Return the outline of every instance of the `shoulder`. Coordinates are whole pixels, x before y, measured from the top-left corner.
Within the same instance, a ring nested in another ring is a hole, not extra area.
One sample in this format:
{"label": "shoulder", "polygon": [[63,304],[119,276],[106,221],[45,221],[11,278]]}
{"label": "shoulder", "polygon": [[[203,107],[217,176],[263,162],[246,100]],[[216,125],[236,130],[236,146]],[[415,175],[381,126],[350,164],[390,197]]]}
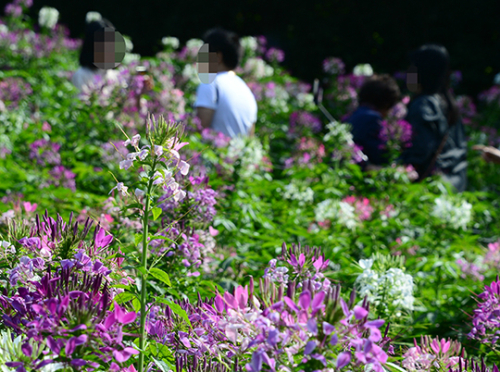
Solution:
{"label": "shoulder", "polygon": [[381,114],[376,111],[365,107],[359,107],[346,121],[350,123],[357,122],[378,122],[382,120]]}
{"label": "shoulder", "polygon": [[438,97],[433,95],[422,95],[415,98],[415,99],[411,101],[408,107],[408,111],[412,111],[427,110],[437,111],[438,110],[440,105],[440,101]]}

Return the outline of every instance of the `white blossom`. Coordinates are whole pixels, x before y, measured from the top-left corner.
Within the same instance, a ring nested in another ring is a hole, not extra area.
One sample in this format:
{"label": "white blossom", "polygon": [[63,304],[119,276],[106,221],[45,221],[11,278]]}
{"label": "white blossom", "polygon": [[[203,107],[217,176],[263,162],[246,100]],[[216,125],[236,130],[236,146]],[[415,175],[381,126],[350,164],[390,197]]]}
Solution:
{"label": "white blossom", "polygon": [[124,36],[125,46],[126,52],[129,53],[133,50],[133,43],[130,37]]}
{"label": "white blossom", "polygon": [[99,12],[91,11],[86,13],[86,23],[90,23],[94,21],[98,21],[102,20],[102,16]]}
{"label": "white blossom", "polygon": [[186,175],[188,174],[190,166],[188,163],[182,160],[181,159],[179,169],[180,167],[180,173],[185,176]]}
{"label": "white blossom", "polygon": [[115,187],[111,189],[110,193],[110,195],[112,191],[116,189],[124,196],[128,195],[128,187],[123,184],[122,182],[118,182],[116,187],[115,185]]}
{"label": "white blossom", "polygon": [[373,71],[374,73],[372,66],[369,64],[359,64],[355,66],[353,70],[353,74],[357,76],[369,76],[373,75]]}
{"label": "white blossom", "polygon": [[191,49],[191,48],[195,49],[196,48],[202,48],[200,47],[204,44],[202,40],[194,38],[187,41],[186,46]]}
{"label": "white blossom", "polygon": [[256,38],[251,36],[247,36],[240,39],[240,45],[246,50],[251,51],[249,52],[254,52],[256,51],[258,47],[258,43]]}
{"label": "white blossom", "polygon": [[196,64],[186,64],[182,72],[183,77],[187,79],[196,84],[200,83],[199,82],[198,71]]}
{"label": "white blossom", "polygon": [[314,198],[314,194],[313,190],[309,187],[303,188],[299,188],[295,183],[291,183],[286,185],[284,190],[283,197],[290,200],[297,200],[301,206],[312,202]]}
{"label": "white blossom", "polygon": [[247,73],[251,74],[258,79],[266,77],[272,76],[274,72],[273,68],[265,63],[265,61],[260,58],[249,58],[245,64],[243,69]]}
{"label": "white blossom", "polygon": [[435,204],[431,214],[453,228],[456,229],[462,228],[463,230],[467,230],[467,225],[470,223],[472,215],[472,205],[464,200],[461,201],[455,198],[442,196],[435,199]]}
{"label": "white blossom", "polygon": [[139,197],[143,197],[145,195],[145,191],[138,188],[136,188],[135,191],[135,196]]}
{"label": "white blossom", "polygon": [[140,134],[137,134],[133,136],[131,140],[129,139],[126,140],[124,144],[126,146],[130,144],[135,147],[138,147],[139,142],[141,138]]}
{"label": "white blossom", "polygon": [[161,41],[164,46],[169,46],[173,48],[173,49],[177,49],[179,47],[180,43],[179,44],[179,39],[175,37],[163,37]]}
{"label": "white blossom", "polygon": [[154,151],[157,156],[161,156],[163,153],[163,146],[155,145],[154,147]]}
{"label": "white blossom", "polygon": [[[376,306],[383,305],[385,309],[394,308],[397,310],[405,309],[406,310],[413,310],[414,297],[413,295],[414,287],[413,278],[410,274],[405,274],[400,268],[390,268],[383,272],[378,272],[372,269],[373,260],[360,260],[359,265],[363,268],[363,272],[358,276],[355,283],[358,292],[361,298],[367,296],[369,301]],[[400,311],[396,311],[395,315],[400,316]]]}
{"label": "white blossom", "polygon": [[50,28],[48,29],[53,29],[57,23],[59,18],[59,12],[57,9],[50,7],[42,7],[39,12],[39,15],[38,22],[40,26]]}
{"label": "white blossom", "polygon": [[122,161],[119,164],[120,169],[123,169],[128,170],[133,164],[133,160],[131,159],[126,159]]}
{"label": "white blossom", "polygon": [[345,202],[330,199],[326,199],[318,204],[315,209],[315,215],[316,221],[320,222],[324,222],[328,220],[336,222],[352,230],[353,230],[357,227],[359,222],[357,217],[355,213],[355,208],[349,204]]}

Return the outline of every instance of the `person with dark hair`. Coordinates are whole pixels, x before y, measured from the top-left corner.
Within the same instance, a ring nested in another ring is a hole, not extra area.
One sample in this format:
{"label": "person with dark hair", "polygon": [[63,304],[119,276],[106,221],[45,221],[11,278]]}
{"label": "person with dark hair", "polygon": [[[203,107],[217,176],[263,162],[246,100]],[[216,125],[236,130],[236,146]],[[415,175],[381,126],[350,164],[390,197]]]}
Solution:
{"label": "person with dark hair", "polygon": [[404,151],[402,158],[405,163],[413,165],[419,175],[419,180],[426,178],[434,171],[442,175],[444,179],[452,184],[457,191],[462,192],[466,189],[467,145],[464,130],[456,102],[449,89],[450,65],[449,54],[444,46],[432,44],[428,44],[411,53],[410,58],[412,65],[407,74],[407,85],[410,90],[416,93],[409,105],[406,120],[412,125],[412,146]]}
{"label": "person with dark hair", "polygon": [[[244,81],[233,72],[238,65],[241,57],[241,49],[238,36],[232,32],[217,28],[207,31],[203,38],[204,44],[198,56],[198,66],[200,75],[211,76],[214,81],[206,81],[198,86],[195,106],[197,110],[197,114],[203,128],[211,128],[232,138],[238,135],[253,135],[257,114],[257,105],[254,95]],[[209,71],[201,71],[203,64]],[[208,44],[208,50],[203,52],[205,45]]]}
{"label": "person with dark hair", "polygon": [[400,90],[395,80],[388,75],[385,74],[381,75],[374,75],[366,80],[361,87],[358,96],[358,108],[345,122],[352,124],[353,141],[362,148],[363,153],[368,157],[368,164],[379,165],[384,164],[387,160],[385,156],[386,151],[382,149],[383,143],[380,137],[381,126],[381,122],[388,114],[390,110],[400,99]]}
{"label": "person with dark hair", "polygon": [[86,26],[85,34],[79,58],[80,68],[72,75],[72,82],[80,91],[86,86],[93,81],[96,75],[102,75],[106,74],[113,75],[112,70],[100,70],[94,63],[94,38],[95,32],[104,30],[106,28],[114,28],[113,24],[108,20],[101,18],[102,19],[93,20],[87,23]]}

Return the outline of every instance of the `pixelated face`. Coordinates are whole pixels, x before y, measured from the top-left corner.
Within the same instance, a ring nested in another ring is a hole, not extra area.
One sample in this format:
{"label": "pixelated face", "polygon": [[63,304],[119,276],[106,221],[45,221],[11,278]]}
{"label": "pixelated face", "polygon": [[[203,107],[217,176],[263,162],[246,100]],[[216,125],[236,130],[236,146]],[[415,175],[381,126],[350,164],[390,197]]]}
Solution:
{"label": "pixelated face", "polygon": [[112,28],[104,28],[103,30],[99,30],[94,33],[94,65],[101,69],[111,69],[116,67],[123,61],[125,54],[125,41],[122,35]]}
{"label": "pixelated face", "polygon": [[217,53],[211,52],[209,50],[209,44],[204,44],[200,49],[197,56],[197,61],[198,75],[201,82],[205,84],[209,84],[213,82],[216,76],[218,67],[218,62]]}
{"label": "pixelated face", "polygon": [[407,72],[406,82],[407,84],[407,88],[412,92],[416,92],[418,88],[418,76],[417,69],[415,66],[411,66]]}

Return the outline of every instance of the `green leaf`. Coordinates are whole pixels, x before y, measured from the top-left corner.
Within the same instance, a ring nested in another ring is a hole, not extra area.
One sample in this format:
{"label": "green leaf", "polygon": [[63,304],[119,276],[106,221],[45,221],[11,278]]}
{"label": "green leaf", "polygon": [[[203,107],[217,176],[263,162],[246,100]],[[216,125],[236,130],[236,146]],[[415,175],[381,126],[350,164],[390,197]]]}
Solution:
{"label": "green leaf", "polygon": [[137,247],[142,240],[143,238],[143,235],[141,234],[135,234],[135,239],[134,237],[135,243],[135,244]]}
{"label": "green leaf", "polygon": [[166,273],[162,270],[158,268],[151,268],[149,272],[153,277],[161,281],[166,284],[166,285],[171,286],[171,283],[168,274]]}
{"label": "green leaf", "polygon": [[163,372],[169,372],[173,370],[174,370],[174,366],[172,364],[164,362],[165,361],[154,359],[156,358],[152,358],[155,363],[156,366]]}
{"label": "green leaf", "polygon": [[141,304],[137,297],[133,299],[132,304],[133,307],[135,312],[137,313],[139,312],[141,308]]}
{"label": "green leaf", "polygon": [[191,327],[192,327],[191,323],[185,310],[182,309],[179,305],[160,297],[155,297],[155,301],[168,305],[174,314],[178,315],[185,320],[187,324]]}
{"label": "green leaf", "polygon": [[133,293],[127,292],[123,292],[114,297],[114,302],[116,302],[118,304],[122,304],[136,298],[136,297]]}
{"label": "green leaf", "polygon": [[153,216],[153,220],[155,220],[161,215],[162,211],[162,209],[157,207],[154,207],[152,210]]}
{"label": "green leaf", "polygon": [[111,288],[118,288],[128,290],[129,288],[129,286],[127,285],[119,284],[115,284],[117,285],[112,285]]}
{"label": "green leaf", "polygon": [[168,237],[160,235],[152,235],[151,238],[151,240],[165,240],[169,241],[173,243],[175,243],[175,241]]}

